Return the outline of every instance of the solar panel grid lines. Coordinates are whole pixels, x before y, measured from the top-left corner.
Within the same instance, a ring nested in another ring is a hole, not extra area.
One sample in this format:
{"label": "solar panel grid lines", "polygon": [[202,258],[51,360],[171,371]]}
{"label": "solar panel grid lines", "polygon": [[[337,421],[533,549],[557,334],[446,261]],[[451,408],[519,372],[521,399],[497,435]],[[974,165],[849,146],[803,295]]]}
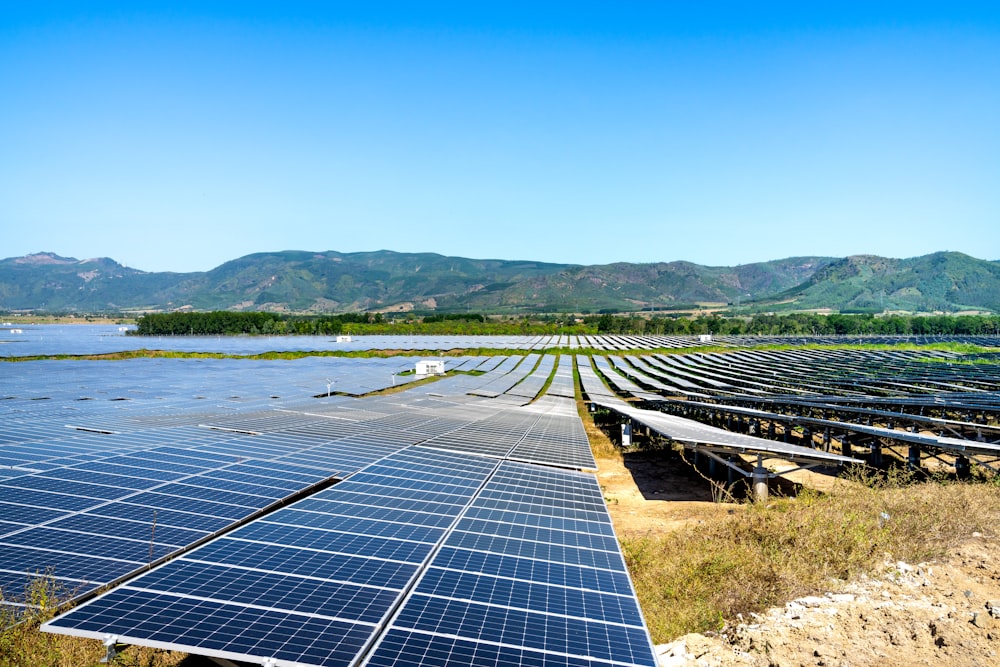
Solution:
{"label": "solar panel grid lines", "polygon": [[607,381],[613,385],[618,390],[622,392],[635,394],[644,391],[634,383],[613,370],[613,366],[609,358],[605,357],[595,356],[593,360],[594,365]]}
{"label": "solar panel grid lines", "polygon": [[[525,464],[504,462],[452,530],[364,664],[369,665],[407,664],[418,665],[450,664],[473,656],[478,664],[593,664],[652,665],[656,663],[615,538],[606,535],[611,523],[594,477],[575,472],[547,470]],[[566,495],[579,497],[578,503],[603,509],[594,513],[594,521],[573,523],[574,532],[510,522],[518,516],[535,518],[528,523],[537,524],[558,514]],[[474,512],[489,511],[487,496],[505,494],[516,488],[525,508],[523,515],[507,513],[502,521],[473,517]],[[615,557],[598,557],[604,547],[611,548]],[[569,552],[588,564],[567,562]],[[589,526],[602,526],[598,530],[580,531]],[[607,566],[605,570],[593,566],[591,561]],[[515,551],[509,549],[514,541],[520,545]],[[582,552],[591,552],[590,558],[581,557]]]}
{"label": "solar panel grid lines", "polygon": [[555,396],[571,398],[575,398],[575,390],[573,380],[573,364],[572,357],[565,355],[559,355],[554,372],[552,376],[552,381],[546,393],[546,396]]}
{"label": "solar panel grid lines", "polygon": [[[125,629],[134,620],[114,617],[115,610],[129,609],[129,599],[152,595],[145,603],[158,605],[173,617],[180,612],[188,621],[177,626],[168,642],[169,630],[139,625],[140,643],[186,648],[223,658],[260,660],[262,656],[297,664],[350,664],[378,628],[377,620],[392,606],[444,531],[440,516],[455,518],[497,463],[412,447],[382,459],[376,466],[381,473],[395,471],[399,491],[417,477],[413,468],[423,468],[442,478],[450,474],[451,489],[466,489],[465,503],[436,502],[439,514],[425,513],[430,525],[421,526],[418,513],[395,514],[396,521],[361,516],[349,493],[341,493],[339,485],[252,522],[80,607],[86,611],[69,631],[91,636],[96,626]],[[260,613],[308,635],[308,628],[300,627],[305,608],[319,621],[336,624],[341,635],[353,637],[349,647],[314,649],[315,643],[262,644],[236,641],[213,646],[211,638],[191,635],[189,623],[199,619],[198,614],[211,608],[213,618],[240,618]],[[385,474],[371,475],[367,482],[362,472],[342,484],[355,487],[372,486],[370,498],[384,500],[381,483]],[[341,512],[322,516],[321,507],[341,504]],[[198,608],[184,608],[185,600],[198,602]],[[57,618],[51,627],[64,631]],[[256,602],[248,604],[241,591]],[[371,624],[360,630],[364,618]]]}
{"label": "solar panel grid lines", "polygon": [[468,393],[486,397],[495,397],[506,393],[531,374],[543,355],[536,353],[531,353],[522,358],[510,357],[518,363],[508,368],[506,363],[498,366],[495,372],[506,368],[507,372],[498,375]]}
{"label": "solar panel grid lines", "polygon": [[654,369],[645,364],[638,358],[633,355],[629,355],[624,358],[610,358],[615,368],[630,378],[646,386],[658,391],[667,392],[675,391],[673,387],[662,382],[658,379],[657,374]]}
{"label": "solar panel grid lines", "polygon": [[853,458],[800,446],[729,431],[693,420],[666,414],[662,412],[637,408],[615,397],[597,396],[591,402],[624,416],[653,430],[670,439],[696,446],[701,446],[724,452],[749,453],[764,453],[795,461],[808,461],[828,463],[848,463],[858,461]]}
{"label": "solar panel grid lines", "polygon": [[554,372],[557,356],[550,354],[546,354],[542,356],[534,370],[525,378],[506,392],[505,393],[509,395],[523,397],[529,399],[534,399],[539,394]]}
{"label": "solar panel grid lines", "polygon": [[613,398],[615,395],[600,378],[595,371],[590,357],[579,355],[577,357],[577,367],[583,393],[591,400],[602,397]]}
{"label": "solar panel grid lines", "polygon": [[[247,463],[253,463],[242,447],[240,456],[228,456],[210,451],[196,451],[191,448],[159,447],[155,449],[110,457],[105,467],[98,457],[84,469],[79,467],[63,468],[53,467],[48,474],[35,475],[33,479],[14,481],[18,486],[4,489],[4,499],[24,503],[11,507],[39,510],[38,503],[64,508],[62,512],[46,517],[51,524],[54,518],[62,521],[52,526],[24,525],[17,531],[5,532],[1,539],[16,548],[26,549],[43,547],[68,534],[84,560],[57,556],[49,564],[62,574],[67,564],[86,561],[87,556],[101,557],[101,550],[110,548],[132,554],[112,567],[92,566],[88,586],[78,589],[83,592],[108,582],[100,576],[121,577],[123,573],[191,544],[278,500],[327,478],[313,474],[307,477],[308,467],[255,463],[269,466],[263,470]],[[101,522],[105,531],[117,529],[120,534],[103,532],[106,539],[92,540],[81,527],[84,522]],[[268,477],[242,475],[239,479],[227,479],[225,469],[228,465],[265,473]],[[160,523],[160,531],[150,549],[149,525],[154,525],[158,517],[182,524],[174,527]],[[140,561],[136,555],[137,549],[119,547],[140,534],[144,552]],[[44,492],[45,487],[58,483],[62,490],[89,494],[81,496]],[[324,440],[302,434],[300,446]],[[89,485],[70,486],[61,480],[89,480]],[[35,563],[37,559],[21,557],[21,561]],[[210,440],[218,442],[220,437],[214,434]],[[119,522],[115,514],[129,519]],[[133,488],[137,493],[122,493]],[[196,477],[208,471],[208,476]]]}

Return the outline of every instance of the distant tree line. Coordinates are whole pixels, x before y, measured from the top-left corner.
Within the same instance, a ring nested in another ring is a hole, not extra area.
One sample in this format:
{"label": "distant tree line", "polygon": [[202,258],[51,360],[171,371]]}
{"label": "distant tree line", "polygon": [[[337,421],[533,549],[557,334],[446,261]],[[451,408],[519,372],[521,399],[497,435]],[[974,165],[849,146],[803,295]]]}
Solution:
{"label": "distant tree line", "polygon": [[345,327],[354,324],[378,324],[383,322],[382,313],[348,313],[336,315],[311,317],[286,315],[266,312],[245,312],[213,311],[209,312],[180,312],[142,315],[137,321],[136,335],[154,336],[173,335],[334,335],[342,333]]}
{"label": "distant tree line", "polygon": [[648,335],[697,335],[701,334],[736,335],[994,335],[1000,334],[1000,315],[926,316],[912,315],[837,314],[791,313],[787,314],[758,314],[748,318],[703,315],[693,318],[670,316],[652,318],[616,316],[608,314],[586,318],[585,323],[596,327],[596,333]]}
{"label": "distant tree line", "polygon": [[480,322],[486,322],[486,318],[483,314],[461,313],[455,314],[443,314],[427,315],[422,318],[423,324],[429,324],[439,322],[453,322],[457,321]]}
{"label": "distant tree line", "polygon": [[149,314],[139,317],[134,335],[156,336],[173,335],[327,335],[347,334],[368,335],[380,334],[431,335],[538,335],[594,333],[594,329],[577,322],[572,316],[546,319],[531,319],[527,317],[491,316],[476,313],[415,315],[408,313],[385,314],[379,313],[348,313],[333,315],[312,316],[259,312],[214,311]]}
{"label": "distant tree line", "polygon": [[399,314],[387,317],[381,313],[351,313],[317,316],[292,315],[264,312],[213,311],[148,314],[139,318],[134,334],[150,336],[178,335],[336,335],[344,333],[367,334],[505,335],[584,334],[681,335],[717,334],[722,335],[1000,335],[1000,315],[926,316],[855,314],[758,314],[751,317],[723,317],[715,314],[686,317],[680,315],[648,316],[594,315],[585,317],[582,322],[569,318],[521,318],[472,314],[430,314],[423,317]]}

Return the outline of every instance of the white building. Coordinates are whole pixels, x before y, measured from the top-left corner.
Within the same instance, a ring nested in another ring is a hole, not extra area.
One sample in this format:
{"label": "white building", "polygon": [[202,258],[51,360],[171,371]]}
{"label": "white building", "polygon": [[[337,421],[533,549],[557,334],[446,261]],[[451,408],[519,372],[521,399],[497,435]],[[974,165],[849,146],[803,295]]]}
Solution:
{"label": "white building", "polygon": [[445,375],[445,364],[444,360],[422,360],[416,362],[416,375],[420,376],[439,375]]}

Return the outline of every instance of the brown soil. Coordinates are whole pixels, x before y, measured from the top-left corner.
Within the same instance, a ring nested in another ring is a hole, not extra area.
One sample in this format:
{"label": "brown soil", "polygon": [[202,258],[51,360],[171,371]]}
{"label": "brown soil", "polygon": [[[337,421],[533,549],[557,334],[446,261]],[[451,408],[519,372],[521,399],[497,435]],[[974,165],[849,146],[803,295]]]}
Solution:
{"label": "brown soil", "polygon": [[662,453],[646,454],[634,451],[619,458],[603,458],[598,461],[599,468],[598,477],[618,535],[622,537],[638,534],[663,533],[735,510],[739,505],[714,502],[710,485],[677,456],[667,456]]}
{"label": "brown soil", "polygon": [[661,666],[768,667],[781,665],[854,666],[880,666],[913,665],[967,667],[1000,663],[1000,544],[976,535],[942,562],[911,565],[904,563],[886,563],[880,575],[851,584],[841,592],[803,598],[749,619],[739,619],[717,636],[691,634],[658,648]]}

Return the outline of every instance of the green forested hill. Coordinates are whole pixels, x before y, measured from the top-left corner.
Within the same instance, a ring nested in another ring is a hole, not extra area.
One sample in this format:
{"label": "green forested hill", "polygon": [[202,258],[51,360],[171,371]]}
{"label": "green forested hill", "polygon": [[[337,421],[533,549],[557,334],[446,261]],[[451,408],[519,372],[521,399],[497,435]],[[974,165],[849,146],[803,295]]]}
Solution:
{"label": "green forested hill", "polygon": [[637,264],[625,263],[589,266],[522,261],[468,259],[428,253],[367,252],[359,253],[287,251],[254,254],[236,259],[204,273],[151,273],[129,268],[107,258],[80,260],[44,253],[0,260],[0,310],[42,310],[52,312],[97,312],[129,310],[261,310],[283,312],[430,311],[446,312],[625,311],[672,308],[700,302],[737,303],[753,309],[828,308],[836,310],[875,310],[952,311],[964,308],[1000,310],[1000,265],[953,252],[903,260],[864,256],[846,258],[802,257],[730,267],[712,267],[683,262]]}
{"label": "green forested hill", "polygon": [[968,309],[1000,311],[1000,262],[983,261],[958,252],[941,252],[908,259],[892,259],[866,255],[852,256],[832,263],[818,271],[802,285],[775,296],[775,301],[785,301],[784,306],[798,309],[830,307],[840,310],[867,310],[872,311],[895,310],[921,312],[945,311],[950,312]]}

